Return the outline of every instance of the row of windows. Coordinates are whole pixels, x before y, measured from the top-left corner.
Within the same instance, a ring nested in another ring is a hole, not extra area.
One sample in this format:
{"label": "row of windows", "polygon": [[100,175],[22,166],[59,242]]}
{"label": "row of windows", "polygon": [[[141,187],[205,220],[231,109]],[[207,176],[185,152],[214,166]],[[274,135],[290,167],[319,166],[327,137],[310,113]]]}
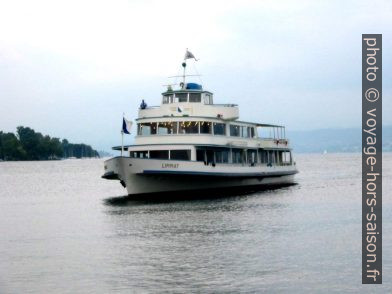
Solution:
{"label": "row of windows", "polygon": [[236,125],[230,125],[230,136],[244,137],[247,138],[254,138],[255,136],[255,130],[253,127],[249,127]]}
{"label": "row of windows", "polygon": [[[248,164],[252,165],[256,164],[279,165],[290,165],[292,162],[290,151],[270,150],[242,149],[232,148],[234,149],[220,148],[211,149],[203,148],[196,148],[196,161],[201,161],[207,164],[225,163],[242,164]],[[130,151],[130,157],[133,158],[169,159],[174,160],[191,160],[191,150],[186,149],[184,150],[172,150]]]}
{"label": "row of windows", "polygon": [[[200,93],[176,93],[174,94],[165,94],[163,97],[162,103],[164,104],[177,103],[183,103],[187,102],[196,103],[200,103],[202,100],[202,94]],[[212,95],[210,94],[205,93],[203,96],[204,100],[204,104],[213,104]]]}
{"label": "row of windows", "polygon": [[[138,135],[152,135],[159,134],[157,135],[174,134],[207,134],[222,135],[226,135],[226,124],[222,123],[215,123],[203,121],[185,121],[181,122],[175,122],[141,123],[138,124]],[[251,127],[242,126],[236,125],[230,125],[230,136],[242,137],[249,138],[255,138],[255,128]]]}
{"label": "row of windows", "polygon": [[222,163],[245,164],[249,164],[253,165],[259,163],[259,164],[282,165],[291,165],[291,152],[287,151],[269,150],[270,151],[263,150],[247,149],[249,150],[239,149],[232,149],[231,151],[228,149],[196,149],[196,161],[203,161],[207,163]]}
{"label": "row of windows", "polygon": [[153,150],[149,151],[131,151],[130,153],[130,157],[133,158],[142,158],[161,159],[169,159],[169,158],[173,160],[191,160],[191,150]]}

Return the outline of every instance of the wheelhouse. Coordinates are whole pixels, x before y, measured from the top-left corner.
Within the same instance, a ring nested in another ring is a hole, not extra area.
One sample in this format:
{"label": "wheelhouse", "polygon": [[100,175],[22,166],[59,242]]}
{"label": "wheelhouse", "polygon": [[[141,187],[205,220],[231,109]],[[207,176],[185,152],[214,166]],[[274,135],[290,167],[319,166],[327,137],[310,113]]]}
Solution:
{"label": "wheelhouse", "polygon": [[189,83],[182,89],[173,91],[170,86],[167,91],[162,94],[162,104],[185,103],[201,103],[207,105],[213,105],[213,93],[203,90],[201,85],[194,83]]}

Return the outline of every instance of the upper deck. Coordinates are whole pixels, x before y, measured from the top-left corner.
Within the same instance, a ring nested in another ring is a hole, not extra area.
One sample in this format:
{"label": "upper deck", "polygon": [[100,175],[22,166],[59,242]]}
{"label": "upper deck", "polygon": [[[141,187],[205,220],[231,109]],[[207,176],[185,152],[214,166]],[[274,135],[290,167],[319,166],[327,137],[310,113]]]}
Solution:
{"label": "upper deck", "polygon": [[135,145],[178,144],[191,144],[195,145],[200,144],[243,147],[289,149],[289,142],[286,137],[284,126],[239,121],[239,110],[237,105],[233,104],[213,104],[213,93],[203,90],[201,85],[193,83],[187,84],[182,84],[180,89],[174,90],[169,86],[167,91],[162,93],[162,101],[160,106],[148,106],[143,100],[139,110],[139,116],[136,120],[137,124],[137,133],[135,140]]}
{"label": "upper deck", "polygon": [[148,106],[142,104],[139,110],[138,118],[143,119],[173,116],[200,116],[214,118],[219,118],[227,120],[235,120],[239,118],[239,112],[237,104],[213,104],[213,93],[203,90],[201,85],[193,83],[187,83],[178,90],[172,90],[170,86],[167,91],[162,94],[162,104],[159,106]]}

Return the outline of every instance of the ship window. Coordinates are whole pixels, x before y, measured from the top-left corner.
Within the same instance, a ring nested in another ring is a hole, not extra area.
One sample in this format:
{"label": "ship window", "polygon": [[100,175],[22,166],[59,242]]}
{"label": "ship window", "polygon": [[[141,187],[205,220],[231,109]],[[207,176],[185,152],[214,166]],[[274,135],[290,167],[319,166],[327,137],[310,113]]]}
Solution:
{"label": "ship window", "polygon": [[263,150],[260,150],[260,162],[263,164],[267,164],[268,162],[268,156],[267,151]]}
{"label": "ship window", "polygon": [[238,136],[236,137],[240,136],[240,126],[236,125],[230,125],[230,136]]}
{"label": "ship window", "polygon": [[139,135],[149,135],[156,134],[157,129],[156,128],[157,123],[141,123],[140,125],[139,123],[138,134]]}
{"label": "ship window", "polygon": [[201,100],[201,94],[199,93],[190,93],[189,96],[189,102],[199,102],[200,104]]}
{"label": "ship window", "polygon": [[158,125],[158,134],[176,134],[177,132],[177,122],[159,122]]}
{"label": "ship window", "polygon": [[282,155],[282,161],[284,165],[290,165],[291,163],[291,152],[289,151],[284,151]]}
{"label": "ship window", "polygon": [[243,125],[242,130],[242,137],[249,137],[248,128],[249,127],[244,127]]}
{"label": "ship window", "polygon": [[249,150],[248,149],[247,154],[248,163],[253,164],[255,164],[257,161],[257,151],[255,150]]}
{"label": "ship window", "polygon": [[150,151],[150,158],[155,159],[168,159],[169,157],[169,151],[167,150],[153,150],[155,151]]}
{"label": "ship window", "polygon": [[164,95],[163,98],[163,104],[165,104],[172,103],[173,101],[173,95],[171,94],[169,95]]}
{"label": "ship window", "polygon": [[203,149],[197,149],[196,152],[196,160],[199,161],[205,161],[205,150]]}
{"label": "ship window", "polygon": [[170,153],[170,159],[175,160],[190,160],[191,158],[191,150],[171,150]]}
{"label": "ship window", "polygon": [[186,134],[198,134],[199,132],[199,122],[193,121],[188,121],[186,122],[180,122],[179,125],[179,133]]}
{"label": "ship window", "polygon": [[282,159],[281,161],[282,157],[281,159],[282,155],[282,152],[280,151],[275,151],[276,157],[276,163],[277,165],[281,165]]}
{"label": "ship window", "polygon": [[228,163],[229,161],[229,151],[227,150],[219,150],[215,151],[215,157],[216,163]]}
{"label": "ship window", "polygon": [[255,128],[253,127],[250,128],[251,136],[253,138],[257,137],[255,135]]}
{"label": "ship window", "polygon": [[210,94],[205,94],[204,97],[204,104],[213,104],[212,97]]}
{"label": "ship window", "polygon": [[187,102],[188,98],[188,94],[186,93],[176,93],[175,96],[176,94],[176,98],[178,98],[178,102]]}
{"label": "ship window", "polygon": [[268,163],[271,164],[275,164],[276,162],[275,152],[273,151],[268,151]]}
{"label": "ship window", "polygon": [[254,128],[248,127],[243,126],[242,129],[243,133],[242,131],[242,137],[248,138],[252,137],[251,133],[253,132],[251,130]]}
{"label": "ship window", "polygon": [[232,149],[232,163],[236,164],[241,163],[242,163],[242,150],[240,149]]}
{"label": "ship window", "polygon": [[214,123],[213,125],[214,131],[214,135],[224,135],[226,134],[226,130],[225,125],[224,123]]}
{"label": "ship window", "polygon": [[131,151],[130,153],[130,157],[133,158],[148,158],[148,151]]}
{"label": "ship window", "polygon": [[200,133],[203,134],[210,134],[212,133],[211,122],[206,122],[202,121],[201,123],[200,121]]}

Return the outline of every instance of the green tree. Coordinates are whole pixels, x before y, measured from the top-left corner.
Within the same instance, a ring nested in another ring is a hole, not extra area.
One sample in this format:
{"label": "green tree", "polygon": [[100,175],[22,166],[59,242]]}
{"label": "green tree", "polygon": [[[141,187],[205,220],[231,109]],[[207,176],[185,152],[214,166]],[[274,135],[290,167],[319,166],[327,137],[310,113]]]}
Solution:
{"label": "green tree", "polygon": [[26,151],[27,157],[26,159],[31,160],[39,160],[40,158],[40,153],[42,153],[43,146],[39,143],[43,140],[42,135],[43,134],[37,133],[32,129],[28,127],[19,126],[18,128],[17,126],[17,132],[19,140],[24,150]]}
{"label": "green tree", "polygon": [[12,133],[5,133],[0,130],[0,159],[7,160],[43,160],[73,157],[74,156],[78,158],[87,157],[99,157],[97,152],[91,146],[84,144],[71,144],[64,138],[61,142],[59,138],[51,138],[50,136],[39,133],[28,127],[19,126],[17,129],[17,137]]}
{"label": "green tree", "polygon": [[2,159],[7,160],[22,160],[27,158],[27,155],[25,151],[19,141],[17,137],[12,133],[2,133],[1,131],[1,137],[0,139],[1,143],[2,155]]}
{"label": "green tree", "polygon": [[50,149],[50,156],[54,158],[60,158],[64,156],[64,152],[62,146],[62,145],[59,138],[51,138],[50,143],[51,148]]}
{"label": "green tree", "polygon": [[4,160],[3,145],[3,141],[2,139],[3,133],[4,132],[0,131],[0,159],[3,160]]}

